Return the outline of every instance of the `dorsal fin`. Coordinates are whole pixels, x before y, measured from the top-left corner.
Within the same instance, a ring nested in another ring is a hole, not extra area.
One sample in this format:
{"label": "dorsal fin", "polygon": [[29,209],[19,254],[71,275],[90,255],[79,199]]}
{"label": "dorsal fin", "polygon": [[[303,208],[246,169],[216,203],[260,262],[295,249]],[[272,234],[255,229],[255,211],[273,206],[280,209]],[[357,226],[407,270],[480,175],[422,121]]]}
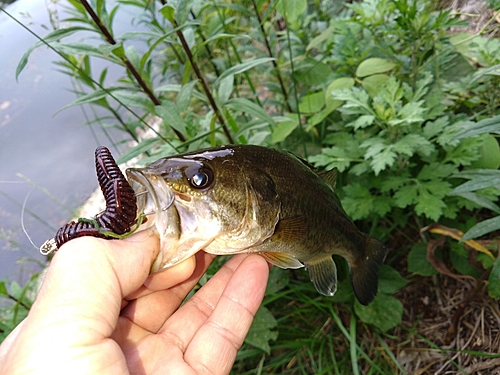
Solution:
{"label": "dorsal fin", "polygon": [[323,178],[332,186],[335,191],[336,187],[336,182],[338,174],[338,170],[337,168],[333,168],[332,170],[319,172],[318,174]]}

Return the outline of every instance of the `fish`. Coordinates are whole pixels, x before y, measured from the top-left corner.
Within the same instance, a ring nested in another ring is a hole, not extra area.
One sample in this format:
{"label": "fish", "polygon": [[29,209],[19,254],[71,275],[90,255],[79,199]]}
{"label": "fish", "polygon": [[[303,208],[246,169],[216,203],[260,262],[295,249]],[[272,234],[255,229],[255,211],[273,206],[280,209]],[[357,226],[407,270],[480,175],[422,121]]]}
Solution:
{"label": "fish", "polygon": [[181,262],[201,250],[211,254],[224,255],[243,253],[258,253],[273,265],[287,269],[306,267],[312,282],[318,292],[326,296],[333,296],[337,289],[337,270],[332,255],[336,254],[346,259],[349,266],[351,282],[356,297],[363,306],[369,304],[377,294],[379,269],[387,254],[387,249],[382,242],[359,230],[345,212],[336,193],[337,169],[321,173],[304,160],[289,152],[256,145],[228,145],[191,152],[160,159],[146,167],[126,169],[127,179],[136,193],[138,210],[149,218],[139,230],[150,228],[159,236],[161,249],[151,268],[151,273],[156,273]]}

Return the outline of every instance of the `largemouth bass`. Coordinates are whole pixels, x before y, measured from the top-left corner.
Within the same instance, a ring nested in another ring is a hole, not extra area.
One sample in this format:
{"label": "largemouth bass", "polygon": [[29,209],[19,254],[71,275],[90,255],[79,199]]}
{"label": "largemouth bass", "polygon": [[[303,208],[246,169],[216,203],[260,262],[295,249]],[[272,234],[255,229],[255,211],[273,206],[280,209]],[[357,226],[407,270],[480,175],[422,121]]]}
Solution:
{"label": "largemouth bass", "polygon": [[333,296],[337,288],[337,273],[332,254],[337,254],[346,259],[349,265],[353,289],[358,300],[365,305],[372,301],[377,292],[379,266],[383,263],[387,250],[380,241],[358,230],[343,209],[335,191],[337,169],[324,173],[319,173],[303,160],[289,153],[259,146],[247,145],[234,145],[201,150],[161,159],[144,168],[127,169],[127,177],[137,196],[138,211],[149,216],[143,228],[151,228],[159,235],[161,242],[161,251],[150,272],[155,273],[179,263],[201,250],[213,254],[224,255],[242,253],[259,253],[277,267],[297,269],[305,266],[316,289],[323,295]]}

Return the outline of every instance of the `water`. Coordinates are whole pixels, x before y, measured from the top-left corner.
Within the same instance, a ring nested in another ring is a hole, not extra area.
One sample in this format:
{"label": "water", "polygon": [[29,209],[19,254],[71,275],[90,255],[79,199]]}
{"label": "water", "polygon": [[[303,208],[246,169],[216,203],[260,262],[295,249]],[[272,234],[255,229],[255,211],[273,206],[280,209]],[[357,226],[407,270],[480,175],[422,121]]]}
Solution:
{"label": "water", "polygon": [[[86,121],[81,107],[72,107],[54,115],[60,108],[74,100],[75,96],[70,92],[72,85],[69,77],[56,71],[57,67],[51,62],[60,59],[54,52],[45,47],[35,50],[17,83],[15,77],[16,67],[23,53],[38,40],[0,11],[0,53],[2,57],[0,69],[0,279],[6,277],[23,282],[34,272],[39,270],[45,260],[31,244],[22,229],[22,222],[36,246],[53,237],[57,229],[71,218],[75,211],[97,186],[94,168],[93,150],[101,144],[109,147],[117,157],[116,149],[112,148],[100,129],[95,127],[95,137],[89,126],[82,125]],[[44,0],[19,0],[5,8],[15,17],[40,36],[46,35],[51,28],[49,16]],[[125,135],[115,133],[112,138],[116,141]],[[38,188],[27,182],[26,178],[32,181]],[[22,206],[27,198],[24,214]]]}

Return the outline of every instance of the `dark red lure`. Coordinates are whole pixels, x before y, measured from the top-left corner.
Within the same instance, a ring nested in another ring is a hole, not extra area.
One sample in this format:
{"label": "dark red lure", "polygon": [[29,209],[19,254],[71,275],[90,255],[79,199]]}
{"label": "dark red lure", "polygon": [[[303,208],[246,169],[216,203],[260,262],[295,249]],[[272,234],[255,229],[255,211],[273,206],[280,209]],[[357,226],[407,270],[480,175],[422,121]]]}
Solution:
{"label": "dark red lure", "polygon": [[114,238],[101,232],[112,232],[119,235],[129,232],[132,225],[136,223],[137,206],[135,193],[117,165],[110,151],[106,147],[100,146],[95,150],[95,159],[97,176],[100,187],[105,199],[106,205],[106,209],[93,220],[81,219],[77,221],[73,221],[61,227],[57,232],[54,238],[57,248],[59,248],[65,243],[72,239],[84,236],[91,236],[108,239]]}

